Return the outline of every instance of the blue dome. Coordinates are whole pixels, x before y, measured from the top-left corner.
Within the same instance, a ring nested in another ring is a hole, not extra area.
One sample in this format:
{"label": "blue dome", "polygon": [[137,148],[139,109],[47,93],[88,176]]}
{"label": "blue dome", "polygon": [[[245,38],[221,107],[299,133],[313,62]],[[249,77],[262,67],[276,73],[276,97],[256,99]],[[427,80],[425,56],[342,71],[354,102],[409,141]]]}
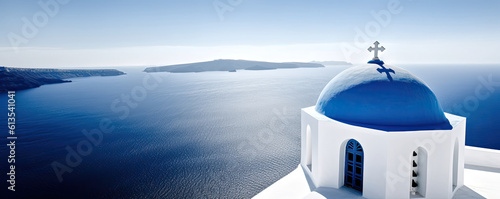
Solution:
{"label": "blue dome", "polygon": [[363,64],[365,65],[355,66],[345,70],[333,78],[322,91],[316,105],[316,111],[332,119],[353,125],[382,130],[389,131],[426,130],[448,129],[452,128],[450,124],[431,89],[421,80],[406,70],[397,67],[380,64]]}

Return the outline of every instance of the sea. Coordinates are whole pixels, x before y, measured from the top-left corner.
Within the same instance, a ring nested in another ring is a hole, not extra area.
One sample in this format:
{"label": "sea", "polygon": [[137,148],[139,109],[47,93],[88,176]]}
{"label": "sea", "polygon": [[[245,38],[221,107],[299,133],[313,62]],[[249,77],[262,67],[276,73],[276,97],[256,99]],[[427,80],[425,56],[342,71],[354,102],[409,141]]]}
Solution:
{"label": "sea", "polygon": [[[7,119],[8,93],[0,93],[0,102],[5,109],[0,119],[4,124],[0,139],[1,198],[250,198],[295,169],[300,162],[300,109],[314,105],[323,87],[337,74],[350,66],[336,65],[323,68],[307,68],[253,71],[185,73],[143,73],[144,67],[119,67],[126,75],[110,77],[73,78],[71,83],[55,84],[15,92],[16,139],[15,144],[15,192],[8,190],[9,155]],[[488,65],[398,64],[425,81],[435,93],[444,111],[467,117],[466,145],[500,150],[500,65]]]}

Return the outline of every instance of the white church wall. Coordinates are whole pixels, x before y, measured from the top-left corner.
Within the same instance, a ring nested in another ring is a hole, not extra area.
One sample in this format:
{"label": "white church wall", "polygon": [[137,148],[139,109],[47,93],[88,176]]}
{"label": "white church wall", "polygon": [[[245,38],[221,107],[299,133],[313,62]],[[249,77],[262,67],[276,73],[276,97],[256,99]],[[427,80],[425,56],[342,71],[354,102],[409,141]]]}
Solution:
{"label": "white church wall", "polygon": [[[346,144],[349,140],[353,139],[359,142],[363,148],[364,157],[363,164],[363,196],[369,198],[381,198],[385,197],[385,183],[383,182],[385,169],[385,165],[386,143],[383,132],[376,130],[359,127],[346,124],[329,119],[319,122],[319,130],[318,134],[319,140],[318,144],[319,158],[321,162],[319,165],[321,174],[318,177],[318,187],[324,187],[339,188],[344,186],[345,152]],[[369,183],[371,182],[378,182],[376,183]]]}
{"label": "white church wall", "polygon": [[[387,172],[387,185],[386,192],[387,198],[409,198],[411,186],[412,154],[414,150],[419,150],[418,155],[424,155],[424,157],[419,157],[418,168],[421,176],[417,182],[420,194],[426,198],[451,198],[452,192],[452,183],[451,174],[453,158],[452,154],[456,136],[460,133],[461,128],[457,128],[447,131],[440,130],[434,131],[395,132],[388,132],[390,145],[388,151]],[[458,169],[459,176],[462,176],[462,185],[463,183],[463,165],[462,170]]]}
{"label": "white church wall", "polygon": [[387,137],[388,146],[387,153],[387,164],[385,172],[385,182],[387,185],[385,189],[386,194],[386,198],[395,198],[393,199],[409,198],[410,194],[411,181],[412,157],[413,150],[417,149],[418,145],[414,141],[414,139],[417,139],[418,135],[412,135],[411,133],[399,132],[387,132],[388,136]]}
{"label": "white church wall", "polygon": [[310,125],[307,125],[306,127],[306,131],[305,148],[305,166],[306,164],[308,168],[311,169],[312,161],[312,134],[311,130]]}
{"label": "white church wall", "polygon": [[319,137],[318,144],[318,149],[319,153],[318,156],[321,161],[318,166],[319,166],[320,175],[318,177],[318,187],[326,187],[339,188],[339,184],[338,181],[339,177],[338,173],[339,167],[339,160],[341,159],[339,146],[342,144],[341,138],[345,136],[345,133],[340,129],[336,128],[336,125],[326,121],[319,121],[319,129],[318,133]]}
{"label": "white church wall", "polygon": [[[311,178],[314,187],[317,187],[317,176],[319,176],[318,160],[318,120],[308,113],[312,111],[307,109],[311,109],[315,112],[312,107],[302,109],[301,114],[301,167],[305,168],[306,172]],[[310,133],[311,153],[311,164],[312,165],[308,166],[307,158],[307,141],[308,143],[307,136],[307,128],[309,125],[311,135]]]}
{"label": "white church wall", "polygon": [[[452,137],[452,146],[450,146],[453,154],[452,155],[450,174],[450,182],[452,183],[450,188],[452,191],[451,195],[457,191],[461,187],[464,185],[464,167],[466,156],[467,151],[465,145],[466,122],[466,118],[448,113],[444,113],[450,122],[453,127],[452,133],[454,137]],[[458,146],[457,148],[458,152],[457,157],[456,155],[457,160],[455,160],[455,143],[458,142]],[[456,170],[454,170],[454,164],[459,164],[456,166]]]}
{"label": "white church wall", "polygon": [[[302,109],[301,165],[308,171],[308,137],[307,133],[310,128],[312,172],[305,172],[310,175],[315,187],[341,188],[344,184],[345,148],[348,141],[353,138],[360,143],[363,148],[364,155],[363,176],[363,197],[370,198],[410,198],[412,158],[413,150],[419,150],[419,175],[423,175],[418,180],[418,191],[426,198],[452,198],[453,173],[456,174],[456,183],[457,187],[463,186],[463,172],[465,132],[465,119],[460,117],[453,118],[453,130],[391,132],[387,132],[350,125],[333,120],[315,112],[314,106]],[[453,172],[453,153],[455,149],[455,140],[458,140],[457,170]]]}
{"label": "white church wall", "polygon": [[429,164],[428,169],[428,178],[427,197],[432,198],[451,198],[452,192],[452,175],[453,151],[453,147],[455,142],[455,138],[454,131],[437,131],[436,134],[441,134],[434,137],[438,136],[445,140],[445,141],[440,144],[431,145],[425,147],[428,152],[428,160]]}
{"label": "white church wall", "polygon": [[304,118],[308,116],[306,114],[305,116],[302,112],[301,117],[301,153],[300,164],[303,166],[305,166],[305,161],[306,159],[305,154],[305,147],[306,143],[305,128],[308,126],[310,126],[309,122]]}
{"label": "white church wall", "polygon": [[385,174],[387,163],[387,152],[389,144],[386,138],[386,133],[381,131],[375,130],[356,127],[356,129],[360,130],[359,134],[356,139],[362,146],[364,151],[364,155],[363,192],[363,197],[370,198],[385,198],[386,180]]}
{"label": "white church wall", "polygon": [[335,185],[334,188],[339,188],[343,186],[344,186],[345,170],[345,164],[346,156],[345,158],[346,150],[346,146],[350,139],[345,139],[345,140],[341,142],[340,146],[338,146],[338,150],[337,153],[339,158],[337,162],[338,167],[336,168],[335,172],[335,176],[337,180]]}
{"label": "white church wall", "polygon": [[457,173],[457,181],[455,190],[452,191],[455,192],[461,187],[464,185],[464,174],[465,154],[465,142],[466,122],[466,118],[461,118],[461,122],[456,125],[455,125],[453,130],[455,135],[456,135],[456,140],[458,140],[458,159],[457,164],[458,162]]}
{"label": "white church wall", "polygon": [[[418,165],[417,166],[415,170],[418,176],[416,177],[418,185],[416,191],[415,195],[409,195],[412,197],[420,197],[418,196],[426,197],[427,193],[427,188],[428,164],[428,153],[424,148],[420,147],[419,147],[415,150],[417,153],[417,158],[415,158]],[[412,175],[412,173],[409,174]],[[410,186],[411,188],[411,183]]]}
{"label": "white church wall", "polygon": [[451,173],[452,179],[452,190],[454,191],[458,186],[458,168],[459,150],[459,143],[458,138],[454,138],[453,148],[452,159],[452,175]]}

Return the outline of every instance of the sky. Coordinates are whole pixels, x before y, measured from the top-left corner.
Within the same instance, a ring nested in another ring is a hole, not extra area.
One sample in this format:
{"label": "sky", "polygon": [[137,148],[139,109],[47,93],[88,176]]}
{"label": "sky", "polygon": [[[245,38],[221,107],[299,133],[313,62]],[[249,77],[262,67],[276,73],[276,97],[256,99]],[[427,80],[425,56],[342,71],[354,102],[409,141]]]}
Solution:
{"label": "sky", "polygon": [[500,44],[500,1],[496,0],[345,0],[154,0],[133,1],[129,0],[111,1],[85,0],[0,0],[0,65],[19,67],[89,67],[112,66],[156,66],[222,59],[239,59],[282,62],[293,61],[321,61],[332,60],[365,63],[374,56],[366,50],[376,40],[387,49],[378,56],[387,63],[476,64],[500,63],[500,58],[497,54]]}

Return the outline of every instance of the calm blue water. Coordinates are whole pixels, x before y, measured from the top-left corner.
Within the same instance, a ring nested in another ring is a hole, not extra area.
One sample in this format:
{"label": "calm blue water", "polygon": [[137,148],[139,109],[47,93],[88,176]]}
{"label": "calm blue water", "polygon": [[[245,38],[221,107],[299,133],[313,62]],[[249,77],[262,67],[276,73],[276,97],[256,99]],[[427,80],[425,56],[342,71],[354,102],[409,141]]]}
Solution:
{"label": "calm blue water", "polygon": [[[346,67],[335,66],[326,68],[261,71],[215,72],[181,74],[157,73],[149,75],[163,79],[158,88],[148,91],[144,99],[134,105],[127,117],[121,120],[122,112],[114,112],[110,107],[115,100],[121,100],[123,95],[130,95],[136,86],[141,86],[146,73],[142,73],[143,67],[120,68],[129,74],[125,76],[107,77],[75,78],[72,83],[49,85],[34,89],[16,92],[17,136],[16,160],[17,174],[16,195],[7,192],[6,175],[2,175],[2,198],[175,198],[249,198],[293,170],[299,164],[300,148],[300,108],[314,105],[319,94],[327,82]],[[494,114],[500,112],[500,65],[455,66],[437,65],[399,65],[423,79],[435,92],[446,112],[467,116],[467,145],[500,149],[500,118]],[[81,141],[89,140],[80,132],[98,127],[102,119],[109,119],[115,128],[111,133],[104,134],[102,142],[92,148],[90,154],[82,157],[81,164],[73,168],[73,172],[63,174],[63,181],[59,182],[50,164],[55,161],[65,164],[67,146],[75,149]],[[7,173],[7,131],[5,126],[4,133],[0,138],[1,173]],[[479,99],[476,91],[482,84],[480,78],[488,79],[490,74],[496,85],[479,90]],[[0,94],[0,101],[7,105],[7,94]],[[0,121],[7,121],[5,114],[1,114]],[[460,111],[456,106],[464,106]],[[119,106],[126,105],[120,101]]]}

